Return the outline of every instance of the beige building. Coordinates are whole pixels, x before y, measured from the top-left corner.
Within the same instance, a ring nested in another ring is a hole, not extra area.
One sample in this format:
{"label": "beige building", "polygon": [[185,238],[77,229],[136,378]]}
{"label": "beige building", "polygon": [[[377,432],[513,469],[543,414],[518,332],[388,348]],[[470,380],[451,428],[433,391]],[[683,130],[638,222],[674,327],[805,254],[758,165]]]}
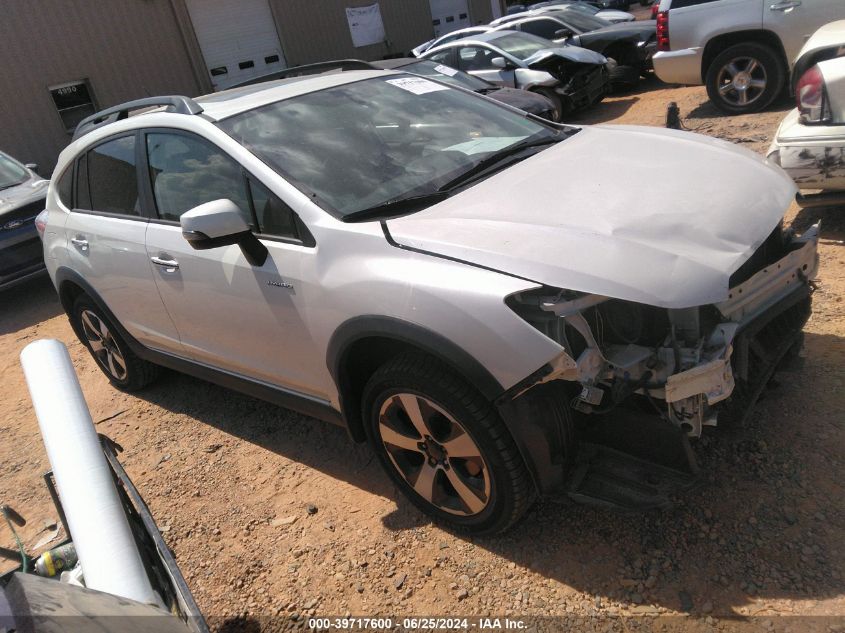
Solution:
{"label": "beige building", "polygon": [[403,55],[421,42],[456,28],[487,22],[502,13],[503,0],[4,0],[0,5],[0,76],[3,98],[0,102],[0,149],[25,162],[37,162],[48,175],[60,150],[69,142],[76,123],[91,112],[125,101],[159,94],[199,95],[289,66],[343,58],[376,59]]}

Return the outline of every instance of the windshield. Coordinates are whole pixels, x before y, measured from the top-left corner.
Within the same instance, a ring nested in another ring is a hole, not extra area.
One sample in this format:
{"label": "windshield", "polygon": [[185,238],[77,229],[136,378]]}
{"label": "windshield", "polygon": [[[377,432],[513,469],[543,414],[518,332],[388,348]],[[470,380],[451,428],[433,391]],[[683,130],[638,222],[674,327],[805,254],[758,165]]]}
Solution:
{"label": "windshield", "polygon": [[490,43],[520,60],[524,60],[541,50],[547,49],[557,46],[553,43],[540,37],[525,33],[511,33],[492,40]]}
{"label": "windshield", "polygon": [[561,133],[480,97],[417,76],[394,74],[337,86],[280,101],[223,120],[218,125],[275,170],[342,217],[399,199],[431,193],[498,152],[522,142],[561,137]]}
{"label": "windshield", "polygon": [[429,61],[420,61],[403,67],[402,70],[414,74],[430,77],[439,81],[474,91],[479,91],[491,88],[493,85],[486,81],[448,66]]}
{"label": "windshield", "polygon": [[22,183],[29,179],[29,174],[25,167],[12,158],[0,153],[0,189],[8,188]]}
{"label": "windshield", "polygon": [[564,21],[576,30],[583,33],[603,28],[610,26],[610,22],[598,17],[589,15],[578,11],[569,11],[564,14],[559,15],[558,18]]}

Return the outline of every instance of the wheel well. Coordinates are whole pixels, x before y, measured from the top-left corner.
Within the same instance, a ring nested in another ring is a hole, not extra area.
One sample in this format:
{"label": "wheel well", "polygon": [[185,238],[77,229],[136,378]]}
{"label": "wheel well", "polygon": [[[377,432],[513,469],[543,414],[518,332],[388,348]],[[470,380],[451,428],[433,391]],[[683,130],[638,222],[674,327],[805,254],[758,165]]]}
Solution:
{"label": "wheel well", "polygon": [[[60,283],[59,292],[60,301],[66,314],[71,316],[73,304],[80,295],[85,294],[85,290],[80,286],[72,281],[66,280]],[[80,340],[82,340],[82,333],[77,331],[73,319],[70,319],[71,325]]]}
{"label": "wheel well", "polygon": [[391,359],[403,353],[415,351],[422,353],[428,353],[411,343],[386,337],[372,336],[356,340],[346,348],[340,360],[337,380],[343,409],[350,434],[355,441],[360,442],[366,440],[361,410],[363,390],[367,382],[376,370]]}
{"label": "wheel well", "polygon": [[60,301],[66,313],[70,314],[73,304],[78,296],[86,293],[82,287],[71,281],[64,281],[60,284],[59,293]]}
{"label": "wheel well", "polygon": [[630,42],[617,42],[605,49],[601,54],[612,59],[620,66],[627,66],[636,65],[637,59],[636,46]]}
{"label": "wheel well", "polygon": [[717,55],[730,46],[746,43],[756,43],[765,45],[772,49],[782,63],[785,73],[788,67],[783,46],[778,36],[771,31],[763,30],[746,30],[727,33],[715,37],[706,44],[702,57],[701,73],[702,79],[705,79],[710,65]]}

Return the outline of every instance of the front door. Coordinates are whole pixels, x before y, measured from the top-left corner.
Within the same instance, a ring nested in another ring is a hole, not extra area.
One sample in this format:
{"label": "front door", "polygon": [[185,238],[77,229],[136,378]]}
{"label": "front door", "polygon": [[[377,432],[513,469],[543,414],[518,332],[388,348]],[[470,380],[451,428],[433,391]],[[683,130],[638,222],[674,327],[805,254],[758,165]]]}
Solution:
{"label": "front door", "polygon": [[[161,296],[180,331],[187,356],[197,362],[306,395],[323,398],[326,394],[314,393],[313,386],[325,372],[325,361],[320,359],[304,319],[314,269],[315,249],[302,242],[300,226],[291,209],[262,184],[244,172],[239,164],[213,144],[192,134],[162,130],[145,132],[145,145],[149,174],[149,187],[159,220],[151,220],[147,236],[147,256],[154,264],[156,281]],[[181,214],[200,204],[222,198],[233,200],[241,209],[245,220],[270,251],[263,266],[254,266],[247,262],[238,245],[195,251],[182,236],[179,221]]]}
{"label": "front door", "polygon": [[141,213],[136,165],[137,134],[132,133],[104,141],[83,154],[76,162],[74,201],[65,228],[68,239],[69,267],[83,275],[124,328],[137,340],[149,348],[181,353],[178,333],[159,296],[145,247],[145,239],[148,223]]}
{"label": "front door", "polygon": [[499,68],[493,64],[493,60],[499,57],[508,60],[499,51],[479,46],[465,46],[458,48],[456,62],[459,69],[481,78],[497,85],[508,87],[515,87],[515,70],[511,68]]}

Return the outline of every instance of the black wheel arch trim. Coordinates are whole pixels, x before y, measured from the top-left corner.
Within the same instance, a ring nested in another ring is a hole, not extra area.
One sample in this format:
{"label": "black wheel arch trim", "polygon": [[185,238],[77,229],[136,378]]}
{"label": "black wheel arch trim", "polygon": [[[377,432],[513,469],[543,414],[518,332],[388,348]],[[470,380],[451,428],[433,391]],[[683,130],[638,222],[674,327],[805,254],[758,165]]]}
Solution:
{"label": "black wheel arch trim", "polygon": [[480,391],[485,398],[493,402],[506,390],[480,362],[458,345],[440,334],[420,325],[399,318],[376,315],[364,315],[348,319],[335,330],[328,344],[326,355],[327,367],[337,387],[341,402],[341,407],[354,439],[361,441],[364,436],[357,433],[355,427],[361,422],[357,407],[348,402],[350,383],[350,376],[345,367],[349,360],[348,355],[354,343],[367,338],[392,339],[398,343],[412,346],[441,360],[456,370]]}
{"label": "black wheel arch trim", "polygon": [[[178,357],[148,348],[136,340],[123,326],[92,286],[73,270],[65,267],[61,267],[56,270],[55,283],[64,311],[70,316],[74,299],[61,289],[66,282],[74,283],[87,295],[104,314],[133,353],[144,360],[218,385],[324,421],[343,426],[345,423],[341,413],[326,403],[270,385],[234,375]],[[75,333],[81,342],[85,343],[82,333],[78,331],[72,318],[70,321]]]}

